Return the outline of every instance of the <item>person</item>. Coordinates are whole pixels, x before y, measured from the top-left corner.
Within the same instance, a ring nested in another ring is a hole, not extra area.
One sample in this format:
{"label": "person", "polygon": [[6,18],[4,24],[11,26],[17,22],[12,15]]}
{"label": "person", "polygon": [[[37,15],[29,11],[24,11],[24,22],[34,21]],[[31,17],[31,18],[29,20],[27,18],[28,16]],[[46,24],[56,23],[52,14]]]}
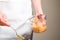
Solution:
{"label": "person", "polygon": [[[10,28],[8,27],[12,27],[17,30],[17,31],[19,33],[17,34],[24,35],[24,38],[26,36],[27,38],[29,34],[30,35],[31,35],[32,29],[30,23],[28,21],[23,25],[21,26],[22,23],[25,22],[25,21],[33,16],[32,13],[32,4],[34,8],[33,8],[36,14],[35,13],[36,16],[40,14],[43,14],[41,3],[42,0],[0,0],[0,38],[9,38],[12,40],[11,38],[16,38],[16,35],[14,31]],[[2,4],[2,5],[1,6],[1,4]],[[17,29],[17,28],[18,28],[19,29]],[[26,34],[27,35],[25,35],[25,34]],[[8,39],[6,39],[6,40],[7,40]]]}

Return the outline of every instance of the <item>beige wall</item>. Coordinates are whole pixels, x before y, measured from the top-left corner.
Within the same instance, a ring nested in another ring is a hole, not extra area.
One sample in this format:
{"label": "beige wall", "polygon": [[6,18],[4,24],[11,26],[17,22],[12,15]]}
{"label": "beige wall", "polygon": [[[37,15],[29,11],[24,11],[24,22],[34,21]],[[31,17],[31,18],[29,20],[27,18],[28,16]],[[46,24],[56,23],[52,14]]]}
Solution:
{"label": "beige wall", "polygon": [[60,21],[60,18],[59,20],[60,16],[60,3],[59,5],[60,1],[60,0],[43,0],[42,3],[43,11],[45,15],[46,13],[47,17],[47,27],[48,27],[46,32],[42,33],[37,34],[39,33],[34,33],[33,40],[60,40],[59,35],[60,37],[60,23],[59,25]]}

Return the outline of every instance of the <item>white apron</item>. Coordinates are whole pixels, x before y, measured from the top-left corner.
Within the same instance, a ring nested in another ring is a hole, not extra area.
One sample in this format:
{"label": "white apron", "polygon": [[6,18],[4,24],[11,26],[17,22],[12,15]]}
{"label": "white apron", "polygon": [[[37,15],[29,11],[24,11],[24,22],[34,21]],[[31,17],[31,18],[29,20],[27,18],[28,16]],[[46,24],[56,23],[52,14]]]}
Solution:
{"label": "white apron", "polygon": [[[29,18],[32,17],[32,13],[31,0],[0,0],[0,11],[1,11],[7,16],[7,20],[11,25],[11,27],[15,28],[13,29],[17,29],[17,32],[22,35],[28,33],[30,33],[32,30],[29,22],[27,21],[22,27],[21,24]],[[8,27],[6,27],[0,26],[0,38],[11,38],[16,37],[16,35],[14,31],[10,28]]]}

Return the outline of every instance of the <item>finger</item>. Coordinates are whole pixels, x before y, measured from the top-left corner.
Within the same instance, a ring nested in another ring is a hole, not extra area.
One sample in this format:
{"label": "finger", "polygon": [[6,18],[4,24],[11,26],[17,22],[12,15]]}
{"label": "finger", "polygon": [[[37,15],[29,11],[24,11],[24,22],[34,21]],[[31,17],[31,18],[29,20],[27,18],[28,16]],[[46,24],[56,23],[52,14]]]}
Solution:
{"label": "finger", "polygon": [[5,14],[1,14],[1,17],[5,19],[7,19],[7,16]]}
{"label": "finger", "polygon": [[0,17],[6,19],[8,17],[2,12],[0,12]]}
{"label": "finger", "polygon": [[38,20],[39,19],[42,19],[42,15],[44,14],[41,14],[37,15]]}
{"label": "finger", "polygon": [[0,19],[0,24],[3,26],[10,26],[10,25],[6,20]]}

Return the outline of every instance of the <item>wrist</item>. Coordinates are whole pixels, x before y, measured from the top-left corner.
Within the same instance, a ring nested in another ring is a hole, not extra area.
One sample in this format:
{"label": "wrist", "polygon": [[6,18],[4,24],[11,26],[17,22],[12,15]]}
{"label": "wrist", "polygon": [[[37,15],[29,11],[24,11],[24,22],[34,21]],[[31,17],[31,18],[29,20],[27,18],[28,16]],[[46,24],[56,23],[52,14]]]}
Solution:
{"label": "wrist", "polygon": [[43,15],[43,13],[36,13],[36,16],[41,15]]}
{"label": "wrist", "polygon": [[36,11],[35,14],[36,12],[36,16],[44,13],[41,11]]}

